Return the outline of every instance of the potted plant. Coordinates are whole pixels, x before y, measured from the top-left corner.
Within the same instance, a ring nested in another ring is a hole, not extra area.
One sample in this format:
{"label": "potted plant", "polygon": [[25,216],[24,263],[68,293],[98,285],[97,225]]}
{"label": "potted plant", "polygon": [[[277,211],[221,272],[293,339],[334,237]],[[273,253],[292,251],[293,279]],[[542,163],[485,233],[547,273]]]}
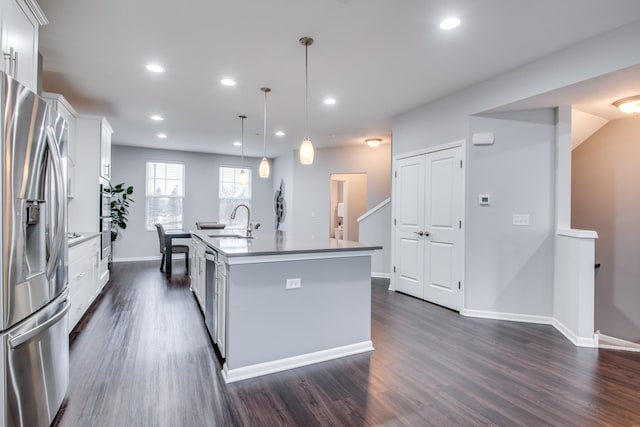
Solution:
{"label": "potted plant", "polygon": [[134,190],[133,186],[127,186],[123,182],[114,186],[109,185],[109,191],[112,197],[111,200],[111,208],[110,206],[112,224],[111,233],[111,240],[115,241],[119,234],[119,230],[124,230],[127,226],[130,202],[131,203],[136,201],[130,197],[132,196]]}

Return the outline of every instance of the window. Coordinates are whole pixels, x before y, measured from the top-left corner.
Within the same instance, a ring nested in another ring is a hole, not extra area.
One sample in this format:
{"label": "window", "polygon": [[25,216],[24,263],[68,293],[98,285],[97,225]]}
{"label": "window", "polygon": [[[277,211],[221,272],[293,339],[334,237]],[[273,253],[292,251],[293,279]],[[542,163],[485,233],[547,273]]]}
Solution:
{"label": "window", "polygon": [[146,226],[147,230],[155,230],[154,223],[161,223],[167,229],[182,229],[183,225],[184,174],[184,164],[178,163],[147,162],[146,175]]}
{"label": "window", "polygon": [[242,186],[238,182],[238,177],[242,168],[220,167],[219,192],[219,222],[232,226],[236,225],[243,226],[247,223],[247,209],[239,209],[234,220],[229,219],[234,208],[239,204],[245,204],[251,208],[251,169],[245,167],[244,170],[247,175],[248,184]]}

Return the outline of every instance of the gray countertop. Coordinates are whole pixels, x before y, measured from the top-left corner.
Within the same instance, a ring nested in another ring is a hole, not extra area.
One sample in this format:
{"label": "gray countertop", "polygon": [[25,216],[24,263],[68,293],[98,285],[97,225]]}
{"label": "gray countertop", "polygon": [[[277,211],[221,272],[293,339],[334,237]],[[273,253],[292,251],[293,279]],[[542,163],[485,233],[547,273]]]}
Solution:
{"label": "gray countertop", "polygon": [[[69,232],[68,235],[68,246],[71,247],[77,245],[93,238],[100,235],[100,233],[98,232]],[[80,236],[78,237],[70,237],[71,234],[76,235]]]}
{"label": "gray countertop", "polygon": [[228,257],[250,256],[330,252],[367,251],[382,249],[382,246],[329,238],[301,238],[285,232],[267,233],[254,233],[254,238],[250,239],[236,237],[243,234],[240,230],[230,230],[190,230],[191,234],[222,254]]}

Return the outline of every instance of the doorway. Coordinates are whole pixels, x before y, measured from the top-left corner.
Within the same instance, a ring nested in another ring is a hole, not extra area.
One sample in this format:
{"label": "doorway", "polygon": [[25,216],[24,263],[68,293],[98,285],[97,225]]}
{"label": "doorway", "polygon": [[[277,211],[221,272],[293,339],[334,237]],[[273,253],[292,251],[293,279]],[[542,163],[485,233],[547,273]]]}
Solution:
{"label": "doorway", "polygon": [[359,241],[359,229],[357,219],[366,212],[367,194],[367,173],[350,173],[348,174],[330,174],[330,183],[329,237],[341,240]]}
{"label": "doorway", "polygon": [[459,311],[462,307],[461,288],[464,260],[462,220],[464,209],[464,173],[462,167],[462,144],[418,155],[396,159],[395,164],[394,220],[395,230],[393,255],[394,269],[393,277],[395,290]]}

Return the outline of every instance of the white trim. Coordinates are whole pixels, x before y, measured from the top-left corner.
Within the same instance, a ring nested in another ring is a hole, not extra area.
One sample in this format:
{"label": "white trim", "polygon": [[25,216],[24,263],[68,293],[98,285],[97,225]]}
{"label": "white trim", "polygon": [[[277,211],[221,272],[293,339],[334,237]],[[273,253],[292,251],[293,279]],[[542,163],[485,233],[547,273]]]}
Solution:
{"label": "white trim", "polygon": [[359,217],[357,219],[358,224],[359,223],[363,220],[391,202],[391,198],[390,197],[380,203]]}
{"label": "white trim", "polygon": [[515,313],[508,313],[465,309],[460,312],[463,316],[489,319],[510,321],[539,324],[546,324],[551,325],[554,319],[549,316],[530,315]]}
{"label": "white trim", "polygon": [[229,383],[256,377],[308,365],[374,350],[371,340],[362,342],[301,355],[247,366],[233,369],[229,369],[226,361],[221,372],[226,384]]}
{"label": "white trim", "polygon": [[576,346],[581,347],[597,348],[597,342],[595,336],[590,338],[583,337],[579,337],[557,319],[553,318],[552,321],[552,325],[560,332],[570,341]]}
{"label": "white trim", "polygon": [[584,239],[597,239],[598,235],[596,231],[587,230],[573,229],[558,228],[556,232],[557,235],[570,237]]}
{"label": "white trim", "polygon": [[49,22],[46,16],[41,8],[35,0],[23,0],[24,2],[36,19],[39,25],[41,26],[49,24]]}
{"label": "white trim", "polygon": [[598,348],[612,349],[619,350],[635,352],[640,352],[640,344],[633,342],[624,340],[603,334],[599,333],[595,333],[595,339]]}
{"label": "white trim", "polygon": [[372,278],[377,278],[390,279],[391,277],[390,273],[384,273],[376,272],[372,272],[371,275]]}
{"label": "white trim", "polygon": [[[320,252],[310,252],[268,255],[260,255],[226,256],[229,265],[236,265],[279,262],[292,261],[308,260],[357,257],[369,256],[369,257],[373,255],[373,250],[330,250],[332,251]],[[224,253],[223,249],[219,250]]]}
{"label": "white trim", "polygon": [[556,319],[550,316],[546,316],[530,315],[514,313],[507,313],[464,309],[460,313],[465,316],[470,317],[519,322],[527,323],[551,325],[576,346],[581,347],[587,347],[592,348],[597,347],[595,336],[593,338],[581,337],[576,336],[572,331]]}
{"label": "white trim", "polygon": [[448,143],[440,145],[428,147],[418,150],[406,153],[398,154],[393,156],[393,160],[394,166],[396,161],[400,159],[418,156],[457,147],[464,147],[467,139],[462,139]]}
{"label": "white trim", "polygon": [[[161,260],[162,256],[160,255],[158,256],[134,257],[113,258],[112,263],[129,262],[152,261]],[[172,253],[172,260],[178,259],[179,261],[184,259],[184,253]]]}

